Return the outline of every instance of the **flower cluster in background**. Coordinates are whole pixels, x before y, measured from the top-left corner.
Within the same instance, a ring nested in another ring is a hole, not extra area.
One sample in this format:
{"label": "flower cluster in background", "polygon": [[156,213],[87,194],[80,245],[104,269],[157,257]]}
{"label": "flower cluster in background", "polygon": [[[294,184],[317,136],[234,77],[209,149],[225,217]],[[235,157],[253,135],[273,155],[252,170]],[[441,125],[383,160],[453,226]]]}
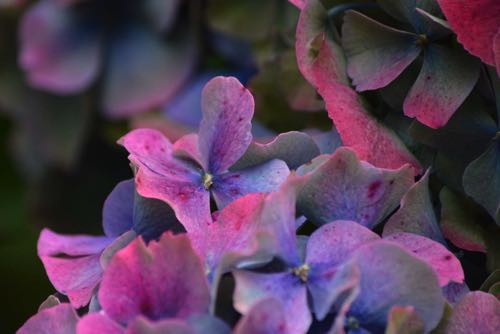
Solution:
{"label": "flower cluster in background", "polygon": [[[71,185],[52,198],[53,184],[63,170],[95,190],[126,178],[128,166],[123,154],[126,150],[134,178],[119,182],[105,200],[98,196],[86,205],[103,200],[101,236],[91,235],[98,220],[71,228],[45,214],[36,251],[55,290],[20,328],[18,334],[167,333],[393,333],[499,333],[500,325],[500,2],[487,0],[466,3],[454,0],[294,0],[183,0],[155,1],[40,0],[0,2],[1,24],[12,30],[0,31],[0,45],[8,50],[0,55],[0,108],[16,126],[12,132],[15,156],[32,183],[43,210],[63,206]],[[108,175],[91,171],[87,152],[100,152],[90,160],[109,167]],[[85,205],[65,216],[77,219]]]}

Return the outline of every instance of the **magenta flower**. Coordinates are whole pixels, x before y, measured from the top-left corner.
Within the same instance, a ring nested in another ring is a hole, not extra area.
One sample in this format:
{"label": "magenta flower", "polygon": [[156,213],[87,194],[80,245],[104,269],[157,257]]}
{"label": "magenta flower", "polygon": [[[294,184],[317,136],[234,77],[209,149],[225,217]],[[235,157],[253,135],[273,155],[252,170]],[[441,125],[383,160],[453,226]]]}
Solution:
{"label": "magenta flower", "polygon": [[160,133],[154,130],[146,129],[133,130],[119,141],[130,153],[129,158],[138,168],[136,179],[137,192],[145,197],[163,200],[171,206],[187,231],[205,230],[211,221],[210,204],[210,195],[213,195],[219,208],[224,207],[232,201],[246,194],[257,192],[268,192],[276,189],[289,174],[289,170],[285,162],[276,159],[238,171],[230,171],[230,167],[241,158],[252,141],[251,128],[251,120],[254,110],[253,96],[233,77],[215,77],[203,89],[202,104],[203,117],[198,133],[185,136],[173,145]]}
{"label": "magenta flower", "polygon": [[61,94],[71,94],[80,92],[88,88],[102,75],[102,106],[109,116],[121,117],[159,105],[173,96],[189,76],[195,63],[196,49],[192,34],[188,32],[164,39],[164,34],[172,29],[181,1],[177,0],[167,1],[82,1],[78,0],[70,1],[40,0],[33,5],[22,18],[20,30],[21,47],[19,61],[26,73],[32,86]]}
{"label": "magenta flower", "polygon": [[159,201],[143,198],[135,194],[133,179],[119,183],[105,201],[103,212],[103,222],[104,236],[72,235],[59,235],[45,228],[41,233],[38,243],[38,254],[53,285],[60,293],[67,295],[72,305],[77,308],[88,304],[102,278],[103,270],[115,252],[127,245],[136,235],[140,235],[146,240],[156,239],[166,230],[177,232],[183,231],[182,227],[175,218],[171,209],[165,204]]}
{"label": "magenta flower", "polygon": [[[112,333],[149,333],[156,332],[201,333],[192,322],[211,321],[200,318],[208,309],[210,299],[208,286],[201,261],[194,252],[187,236],[183,235],[174,236],[167,232],[157,241],[151,241],[147,247],[141,238],[137,238],[125,248],[116,253],[106,269],[99,291],[99,300],[102,310],[97,313],[90,313],[79,321],[76,331],[81,334],[101,332]],[[215,324],[210,326],[226,327],[216,320],[212,319]]]}

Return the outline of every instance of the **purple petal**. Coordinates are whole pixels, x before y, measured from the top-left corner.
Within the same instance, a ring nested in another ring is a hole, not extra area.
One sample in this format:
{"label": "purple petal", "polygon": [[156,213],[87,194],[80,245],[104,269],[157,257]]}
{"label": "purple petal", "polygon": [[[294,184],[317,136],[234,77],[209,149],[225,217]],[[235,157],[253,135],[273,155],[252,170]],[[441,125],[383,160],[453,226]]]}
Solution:
{"label": "purple petal", "polygon": [[500,330],[500,302],[492,295],[479,291],[475,291],[466,295],[456,304],[450,317],[446,329],[446,333],[453,334],[467,334],[471,333],[478,334],[489,334],[498,333]]}
{"label": "purple petal", "polygon": [[186,157],[192,159],[202,166],[202,159],[201,154],[198,147],[198,143],[199,139],[197,134],[192,133],[185,135],[180,138],[175,142],[173,147],[176,155],[183,157]]}
{"label": "purple petal", "polygon": [[400,200],[413,182],[412,169],[407,165],[397,170],[380,169],[359,160],[354,151],[343,147],[338,149],[329,159],[315,170],[310,176],[306,184],[299,194],[298,203],[299,210],[309,219],[318,224],[324,224],[336,220],[352,220],[370,228],[376,225],[396,208]]}
{"label": "purple petal", "polygon": [[148,198],[153,198],[165,201],[174,210],[179,221],[183,224],[187,231],[206,229],[207,224],[211,222],[209,202],[209,192],[204,189],[201,183],[201,171],[194,166],[174,157],[171,153],[172,147],[169,141],[158,131],[149,129],[138,129],[131,132],[118,141],[130,152],[129,159],[139,167],[135,180],[137,192],[142,196]]}
{"label": "purple petal", "polygon": [[202,264],[191,247],[190,241],[186,235],[173,236],[167,231],[158,242],[152,241],[147,248],[142,239],[138,238],[114,256],[106,269],[99,291],[99,301],[108,316],[118,322],[124,324],[128,323],[141,314],[153,320],[169,318],[186,318],[193,314],[205,312],[208,308],[209,300],[209,291]]}
{"label": "purple petal", "polygon": [[38,254],[44,266],[50,281],[56,289],[58,291],[68,296],[73,307],[80,307],[88,304],[95,288],[100,282],[102,275],[102,268],[100,264],[100,260],[101,252],[114,240],[111,238],[103,237],[81,236],[65,236],[56,234],[45,228],[41,233],[38,243]]}
{"label": "purple petal", "polygon": [[120,236],[115,239],[102,253],[100,257],[100,262],[102,269],[106,269],[109,263],[112,258],[117,252],[125,247],[137,237],[137,233],[131,230],[126,232]]}
{"label": "purple petal", "polygon": [[305,262],[310,266],[310,275],[308,281],[308,287],[312,297],[314,311],[318,319],[321,320],[325,317],[337,295],[339,287],[337,282],[345,280],[336,277],[337,267],[350,258],[353,252],[363,244],[380,239],[377,234],[355,222],[347,221],[336,221],[322,226],[312,234],[308,241]]}
{"label": "purple petal", "polygon": [[117,323],[105,315],[101,313],[91,313],[81,318],[77,325],[77,334],[94,334],[98,333],[115,334],[124,334],[126,330]]}
{"label": "purple petal", "polygon": [[417,43],[417,35],[392,28],[382,24],[362,14],[355,11],[348,11],[344,17],[344,23],[342,27],[342,44],[344,48],[348,62],[347,72],[353,80],[353,84],[358,91],[372,90],[384,87],[398,77],[403,71],[407,67],[415,60],[422,50]]}
{"label": "purple petal", "polygon": [[236,286],[234,294],[234,306],[240,313],[245,314],[249,313],[256,304],[270,297],[275,298],[280,301],[284,309],[290,334],[299,333],[305,333],[312,322],[312,318],[307,303],[307,293],[306,286],[301,282],[299,278],[290,273],[284,273],[262,274],[245,271],[233,271],[236,282]]}
{"label": "purple petal", "polygon": [[126,334],[190,334],[196,334],[196,332],[189,324],[182,320],[174,319],[165,320],[153,322],[150,321],[146,318],[142,317],[138,317],[127,327]]}
{"label": "purple petal", "polygon": [[465,295],[470,292],[470,290],[466,283],[457,283],[451,282],[444,287],[443,288],[443,294],[447,300],[451,305],[455,305],[458,300],[459,300]]}
{"label": "purple petal", "polygon": [[290,169],[296,169],[300,166],[311,161],[315,157],[320,154],[319,148],[311,137],[304,133],[296,131],[283,133],[274,138],[271,142],[264,144],[256,142],[252,142],[243,156],[232,166],[232,170],[238,170],[252,166],[255,166],[274,159],[284,160]]}
{"label": "purple petal", "polygon": [[234,334],[285,334],[291,332],[287,327],[284,308],[281,303],[276,299],[271,298],[267,299],[264,299],[254,305],[248,313],[243,317],[239,321],[234,331]]}
{"label": "purple petal", "polygon": [[443,312],[445,302],[440,289],[437,278],[432,268],[395,244],[384,241],[379,241],[367,244],[360,248],[353,256],[351,261],[357,265],[361,276],[360,293],[349,309],[349,314],[360,322],[363,327],[375,331],[384,329],[390,309],[395,305],[406,306],[413,306],[424,322],[424,326],[426,333],[436,327],[440,320]]}
{"label": "purple petal", "polygon": [[76,93],[89,86],[92,81],[96,78],[100,65],[101,48],[99,36],[95,36],[91,30],[85,31],[77,25],[77,19],[67,6],[61,5],[54,1],[39,1],[31,7],[21,20],[20,35],[21,46],[19,62],[28,75],[29,82],[34,86],[58,93]]}
{"label": "purple petal", "polygon": [[75,311],[70,304],[65,303],[40,311],[25,322],[23,326],[15,333],[19,334],[75,334],[78,317]]}
{"label": "purple petal", "polygon": [[434,129],[444,126],[470,93],[474,87],[479,77],[479,63],[464,52],[457,51],[456,49],[434,44],[432,46],[428,46],[424,55],[424,61],[422,69],[415,83],[409,92],[404,102],[403,108],[405,114],[409,117],[416,117],[418,121]]}
{"label": "purple petal", "polygon": [[438,277],[439,284],[443,287],[451,282],[462,283],[464,280],[464,273],[459,260],[448,250],[441,244],[425,237],[410,233],[398,232],[400,233],[391,234],[383,239],[397,243],[405,249],[411,252],[417,257],[424,261],[434,269]]}
{"label": "purple petal", "polygon": [[229,172],[215,177],[212,190],[219,209],[240,197],[250,193],[263,192],[269,192],[277,190],[287,177],[290,172],[285,162],[280,160],[275,159],[256,166],[251,167],[235,172]]}
{"label": "purple petal", "polygon": [[132,26],[116,40],[110,47],[110,54],[104,80],[103,106],[110,117],[122,117],[158,106],[173,96],[185,82],[192,71],[196,56],[195,43],[192,42],[190,34],[186,33],[188,37],[178,43],[172,42],[167,44],[158,36],[154,33],[141,27]]}
{"label": "purple petal", "polygon": [[226,170],[238,160],[246,150],[252,139],[251,128],[251,121],[254,111],[254,101],[251,94],[236,78],[230,77],[216,77],[207,83],[203,91],[202,100],[202,106],[203,118],[200,125],[199,134],[199,147],[203,160],[205,170],[213,174],[218,174]]}
{"label": "purple petal", "polygon": [[437,222],[429,190],[429,178],[430,170],[427,170],[424,176],[410,188],[401,200],[400,207],[396,213],[389,218],[388,222],[384,225],[383,236],[399,232],[408,232],[421,235],[445,244],[443,236]]}
{"label": "purple petal", "polygon": [[108,196],[104,203],[103,212],[103,227],[106,235],[112,237],[117,237],[132,228],[133,224],[134,196],[135,192],[134,179],[119,182]]}

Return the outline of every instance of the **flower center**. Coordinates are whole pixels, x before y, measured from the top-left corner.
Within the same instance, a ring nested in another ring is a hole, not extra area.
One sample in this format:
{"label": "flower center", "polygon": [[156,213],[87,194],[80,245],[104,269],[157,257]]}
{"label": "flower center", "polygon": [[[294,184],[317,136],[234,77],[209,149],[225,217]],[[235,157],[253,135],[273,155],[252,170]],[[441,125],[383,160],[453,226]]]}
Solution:
{"label": "flower center", "polygon": [[204,173],[202,177],[202,182],[205,189],[208,190],[212,186],[213,182],[213,177],[212,175],[208,173]]}
{"label": "flower center", "polygon": [[417,46],[423,47],[424,46],[428,44],[428,39],[426,35],[424,34],[420,34],[417,38],[416,42]]}
{"label": "flower center", "polygon": [[296,276],[299,277],[302,282],[305,283],[307,282],[308,276],[310,269],[309,265],[307,264],[303,264],[302,266],[296,267],[292,269],[292,273]]}

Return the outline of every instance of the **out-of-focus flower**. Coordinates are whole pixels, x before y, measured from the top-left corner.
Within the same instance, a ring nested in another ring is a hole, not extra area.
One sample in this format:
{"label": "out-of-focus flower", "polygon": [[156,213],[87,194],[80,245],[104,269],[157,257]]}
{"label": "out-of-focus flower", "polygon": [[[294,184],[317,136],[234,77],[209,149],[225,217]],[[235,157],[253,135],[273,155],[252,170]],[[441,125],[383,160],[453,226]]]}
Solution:
{"label": "out-of-focus flower", "polygon": [[183,2],[178,0],[166,1],[149,0],[145,1],[68,1],[42,0],[35,3],[22,18],[20,29],[20,47],[19,62],[26,72],[29,82],[35,87],[61,94],[70,94],[77,93],[89,88],[98,78],[102,78],[101,87],[102,106],[110,117],[121,117],[156,106],[171,98],[184,83],[192,71],[195,62],[197,50],[193,30],[189,23],[177,22],[178,13]]}
{"label": "out-of-focus flower", "polygon": [[129,158],[138,168],[135,180],[138,193],[145,197],[161,199],[170,205],[188,232],[203,229],[212,221],[210,211],[210,194],[213,194],[220,209],[235,199],[249,193],[271,191],[277,188],[290,172],[286,163],[280,160],[274,159],[259,165],[239,171],[228,171],[244,154],[252,140],[251,127],[254,105],[253,96],[233,77],[218,77],[211,80],[203,89],[202,104],[203,117],[198,134],[185,135],[173,145],[158,131],[143,129],[133,130],[119,141],[130,153]]}

